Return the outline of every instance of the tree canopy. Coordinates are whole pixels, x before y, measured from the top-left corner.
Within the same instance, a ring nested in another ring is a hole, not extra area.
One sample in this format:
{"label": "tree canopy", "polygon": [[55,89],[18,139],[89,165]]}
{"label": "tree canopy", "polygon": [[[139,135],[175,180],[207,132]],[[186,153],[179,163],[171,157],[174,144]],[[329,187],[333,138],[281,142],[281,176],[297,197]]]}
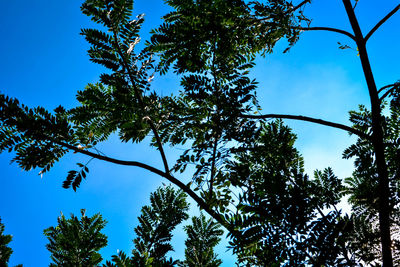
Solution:
{"label": "tree canopy", "polygon": [[[219,224],[226,228],[231,239],[231,247],[238,257],[239,263],[263,266],[291,265],[352,266],[362,263],[391,266],[398,261],[397,241],[391,236],[397,229],[399,151],[398,132],[399,82],[377,89],[367,51],[366,42],[400,8],[399,4],[364,36],[355,14],[358,1],[342,0],[353,32],[327,27],[310,27],[311,20],[304,15],[303,10],[311,1],[247,1],[202,0],[165,1],[173,10],[163,17],[164,23],[154,30],[145,48],[138,52],[136,46],[140,41],[139,32],[144,19],[142,14],[133,19],[133,0],[86,0],[82,6],[82,12],[100,26],[93,29],[82,29],[81,33],[91,46],[88,52],[91,60],[107,69],[100,77],[98,83],[91,83],[77,94],[78,106],[69,110],[61,106],[50,112],[42,107],[30,108],[5,95],[0,95],[0,151],[14,152],[14,160],[24,171],[39,167],[41,174],[49,171],[60,158],[71,152],[120,165],[140,167],[167,179],[190,197]],[[371,102],[370,108],[361,106],[359,111],[350,112],[350,126],[305,116],[282,114],[262,114],[256,93],[258,83],[249,76],[258,54],[272,53],[277,40],[286,39],[289,49],[295,44],[302,31],[326,30],[349,37],[356,44]],[[343,183],[330,168],[315,172],[312,179],[304,172],[303,159],[294,146],[295,136],[280,120],[265,122],[270,118],[299,120],[325,125],[357,136],[357,142],[344,151],[344,158],[356,158],[354,175]],[[122,143],[141,143],[146,137],[151,138],[151,146],[159,152],[163,168],[159,169],[139,161],[131,161],[106,156],[97,149],[98,143],[106,141],[112,134],[117,134]],[[150,213],[147,207],[142,210],[141,225],[137,230],[136,248],[141,255],[154,254],[161,259],[169,249],[168,226],[159,239],[160,252],[142,231],[147,227],[154,228],[152,215],[163,215],[157,212]],[[150,85],[156,73],[164,74],[171,70],[181,78],[181,88],[178,94],[165,97]],[[77,162],[77,169],[69,171],[62,186],[76,191],[89,172],[88,164]],[[174,202],[168,195],[153,198],[152,203],[165,198],[171,209],[182,209],[180,220],[184,218],[184,201]],[[174,164],[164,151],[167,145],[173,147],[184,146],[184,150]],[[336,208],[343,196],[348,196],[353,209],[351,215],[346,215]],[[190,179],[180,178],[182,174]]]}
{"label": "tree canopy", "polygon": [[50,227],[44,230],[44,234],[48,239],[49,243],[45,246],[51,254],[51,258],[53,262],[49,266],[97,266],[102,260],[102,258],[98,251],[107,245],[107,237],[101,232],[107,223],[100,214],[96,214],[91,217],[86,216],[86,211],[81,209],[81,219],[72,214],[70,219],[66,219],[63,213],[57,220],[59,225]]}

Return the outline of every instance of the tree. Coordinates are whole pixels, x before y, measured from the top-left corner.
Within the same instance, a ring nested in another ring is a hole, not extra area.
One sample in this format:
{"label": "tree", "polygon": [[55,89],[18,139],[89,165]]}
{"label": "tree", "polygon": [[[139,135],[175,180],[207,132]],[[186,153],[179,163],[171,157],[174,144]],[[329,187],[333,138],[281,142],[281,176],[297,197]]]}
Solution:
{"label": "tree", "polygon": [[[139,224],[135,229],[137,237],[133,241],[135,245],[135,249],[132,251],[134,260],[144,259],[147,263],[151,258],[151,263],[155,266],[162,266],[167,265],[166,253],[173,250],[172,245],[169,243],[172,237],[172,232],[177,225],[188,218],[188,213],[189,205],[186,201],[186,197],[182,190],[175,191],[170,185],[164,188],[160,187],[155,192],[151,194],[150,199],[151,204],[142,208],[142,213],[139,218]],[[169,262],[174,262],[171,258]]]}
{"label": "tree", "polygon": [[0,220],[0,265],[5,266],[6,266],[13,251],[8,245],[12,240],[12,236],[10,235],[5,235],[4,233],[5,227],[3,223],[1,221],[1,217]]}
{"label": "tree", "polygon": [[82,209],[80,219],[72,214],[70,219],[66,219],[64,215],[61,215],[58,219],[58,225],[55,227],[50,227],[44,230],[44,235],[48,238],[49,242],[45,247],[50,251],[53,262],[49,265],[53,266],[97,266],[102,260],[102,258],[98,251],[107,245],[107,238],[101,231],[107,223],[100,214],[96,214],[91,217],[85,215],[86,211]]}
{"label": "tree", "polygon": [[188,237],[185,242],[186,246],[185,253],[185,261],[180,262],[171,258],[167,259],[166,254],[173,250],[172,246],[169,242],[172,237],[172,232],[177,225],[188,218],[187,213],[189,206],[186,200],[186,195],[180,190],[175,191],[171,186],[159,187],[150,197],[151,205],[142,207],[142,213],[139,218],[139,224],[135,229],[137,236],[134,240],[135,248],[132,252],[132,257],[128,257],[124,252],[120,252],[116,255],[112,256],[112,261],[107,261],[104,266],[174,266],[177,264],[183,266],[219,266],[222,262],[214,252],[214,247],[221,241],[219,236],[223,234],[219,224],[210,219],[208,219],[201,213],[199,217],[192,217],[192,224],[184,227]]}
{"label": "tree", "polygon": [[[375,174],[364,178],[376,186],[378,194],[375,199],[383,266],[392,266],[391,231],[395,210],[390,201],[396,202],[397,185],[391,182],[398,176],[388,177],[397,166],[390,157],[397,154],[397,147],[386,143],[382,104],[387,97],[397,101],[398,82],[377,90],[365,43],[400,8],[399,4],[364,36],[361,31],[354,10],[358,1],[342,0],[354,33],[327,27],[310,27],[310,20],[303,15],[303,8],[311,1],[305,0],[295,5],[290,1],[274,0],[262,2],[256,1],[178,1],[172,0],[166,1],[174,10],[165,16],[165,23],[155,30],[147,48],[137,55],[134,48],[140,40],[138,34],[143,17],[131,20],[133,0],[88,0],[82,6],[83,12],[107,30],[83,29],[82,33],[92,46],[88,52],[92,61],[103,65],[110,71],[101,75],[99,84],[91,84],[77,95],[81,105],[70,110],[59,107],[52,113],[40,107],[31,109],[4,95],[0,99],[0,151],[8,150],[17,152],[14,160],[25,170],[38,167],[44,172],[49,171],[56,161],[70,151],[117,164],[144,168],[165,178],[188,194],[200,207],[228,230],[235,244],[253,244],[255,249],[237,253],[255,258],[255,262],[273,261],[278,264],[288,257],[277,258],[280,250],[272,248],[266,250],[269,254],[257,254],[257,244],[267,241],[273,230],[259,229],[250,224],[249,214],[263,215],[265,206],[256,207],[265,197],[270,198],[269,187],[253,192],[254,183],[268,183],[262,169],[285,161],[267,157],[273,161],[264,165],[257,161],[258,145],[266,131],[262,120],[273,118],[301,120],[333,127],[355,135],[368,144],[361,152],[369,154]],[[370,124],[368,130],[308,117],[283,114],[253,114],[260,110],[255,93],[257,83],[249,78],[249,72],[258,53],[271,53],[278,39],[287,38],[290,47],[295,44],[301,31],[324,30],[341,34],[352,39],[357,45],[371,100]],[[315,181],[311,181],[304,175],[300,165],[292,163],[268,174],[274,177],[283,176],[285,183],[278,184],[285,191],[277,191],[283,202],[274,206],[287,216],[291,208],[317,224],[303,222],[294,218],[295,235],[318,225],[320,237],[328,235],[336,242],[333,247],[300,238],[295,244],[302,252],[295,263],[319,263],[321,259],[330,264],[330,256],[339,254],[345,258],[348,252],[326,253],[349,243],[347,227],[337,228],[340,224],[348,225],[338,211],[318,212],[321,206],[333,207],[339,192],[334,191],[330,199],[319,194],[320,201],[310,202],[319,193],[312,191],[326,183],[336,190],[337,180],[331,171],[317,172]],[[113,132],[118,132],[122,142],[138,142],[151,135],[153,145],[160,153],[163,169],[158,169],[140,162],[107,157],[96,150],[96,144],[107,139]],[[182,90],[179,96],[160,96],[150,86],[153,71],[166,72],[171,68],[182,77]],[[71,170],[62,186],[76,190],[88,172],[87,164],[78,163],[79,170]],[[185,144],[189,147],[172,167],[164,149],[165,143],[173,146]],[[194,165],[195,170],[189,183],[178,178],[177,172],[184,172],[188,165]],[[237,177],[230,177],[230,168],[236,164],[236,158],[243,160]],[[287,249],[293,248],[286,238],[280,238],[278,243]],[[300,203],[287,203],[290,195],[299,195]],[[246,230],[253,226],[264,235],[260,236]],[[153,53],[159,56],[160,62],[154,67]],[[240,198],[235,200],[236,189],[244,190]],[[359,192],[366,183],[355,184]],[[248,155],[253,159],[253,163],[242,158]],[[248,207],[241,207],[241,200],[247,202]],[[332,224],[340,231],[329,231]],[[287,227],[284,237],[294,229]],[[254,169],[257,175],[245,171]],[[267,204],[272,208],[274,203],[270,200]],[[266,224],[276,226],[278,221]],[[260,215],[260,222],[267,218]],[[279,221],[287,219],[278,216]],[[361,158],[365,155],[353,154]]]}
{"label": "tree", "polygon": [[174,249],[170,243],[172,236],[172,232],[180,223],[188,218],[188,213],[189,205],[186,201],[186,196],[182,190],[176,190],[170,185],[165,187],[160,187],[150,195],[150,205],[142,207],[141,214],[138,218],[139,224],[135,229],[136,237],[133,241],[135,248],[132,252],[132,257],[128,257],[125,253],[121,252],[117,255],[113,255],[112,262],[107,262],[105,266],[172,266],[177,263],[171,258],[167,259],[166,254]]}
{"label": "tree", "polygon": [[220,266],[222,262],[214,252],[214,247],[220,242],[220,236],[224,233],[221,229],[219,224],[214,222],[212,219],[207,219],[205,215],[201,213],[199,217],[192,217],[192,224],[185,226],[185,231],[188,237],[185,242],[186,247],[185,250],[185,259],[181,265],[184,266],[206,266],[204,267]]}
{"label": "tree", "polygon": [[[203,48],[208,47],[214,42],[220,41],[219,49],[224,49],[225,43],[231,41],[228,35],[219,36],[220,33],[230,32],[234,34],[238,32],[245,35],[236,35],[244,47],[249,48],[246,55],[250,55],[255,51],[271,52],[275,40],[287,34],[290,46],[297,40],[299,31],[310,31],[321,30],[335,32],[349,37],[356,43],[368,89],[371,104],[370,127],[368,133],[345,125],[308,117],[282,114],[250,115],[247,114],[243,117],[256,119],[279,118],[301,120],[324,125],[347,131],[358,136],[371,144],[370,150],[375,160],[377,182],[379,194],[377,198],[378,207],[379,229],[383,266],[392,266],[391,233],[390,235],[391,222],[390,218],[393,213],[390,203],[391,196],[397,191],[390,188],[390,183],[388,173],[391,167],[387,161],[385,150],[389,147],[385,142],[386,138],[383,131],[382,102],[395,91],[398,90],[398,83],[391,84],[378,90],[376,86],[368,56],[366,44],[370,37],[394,14],[400,9],[399,4],[381,20],[364,36],[362,33],[354,11],[358,1],[353,4],[350,0],[342,0],[353,31],[352,33],[340,29],[325,27],[310,27],[310,21],[305,18],[301,10],[309,1],[305,0],[294,6],[290,1],[268,1],[267,5],[254,0],[248,4],[240,1],[224,5],[224,1],[213,1],[211,5],[204,1],[168,1],[176,10],[165,17],[166,23],[155,33],[152,43],[157,50],[163,53],[162,62],[167,67],[172,64],[178,72],[198,72],[200,70],[185,66],[181,62],[182,58],[190,62],[212,58]],[[215,33],[214,16],[215,12],[209,10],[217,6],[224,20],[216,23],[219,28]],[[238,20],[250,22],[242,28],[243,24],[233,22],[235,18],[230,19],[228,14],[234,14]],[[195,28],[199,35],[191,35],[190,28]],[[204,52],[199,56],[189,51],[193,50]],[[175,38],[172,32],[183,33]],[[202,23],[198,23],[199,13],[201,13]],[[238,14],[231,11],[241,9]],[[306,28],[301,24],[306,21]],[[229,50],[234,54],[237,50]],[[195,66],[204,66],[199,63]],[[193,56],[194,60],[189,57]]]}
{"label": "tree", "polygon": [[232,236],[231,246],[238,255],[239,261],[252,266],[278,266],[283,263],[292,266],[302,266],[307,263],[316,266],[351,266],[355,265],[346,244],[347,236],[352,229],[348,217],[342,215],[336,207],[342,197],[343,185],[330,168],[320,171],[315,171],[314,179],[310,179],[304,172],[304,160],[294,146],[295,136],[288,127],[283,125],[282,121],[277,121],[264,126],[259,140],[247,151],[238,153],[237,157],[230,165],[229,180],[240,190],[237,210],[231,217],[240,232],[240,236]]}

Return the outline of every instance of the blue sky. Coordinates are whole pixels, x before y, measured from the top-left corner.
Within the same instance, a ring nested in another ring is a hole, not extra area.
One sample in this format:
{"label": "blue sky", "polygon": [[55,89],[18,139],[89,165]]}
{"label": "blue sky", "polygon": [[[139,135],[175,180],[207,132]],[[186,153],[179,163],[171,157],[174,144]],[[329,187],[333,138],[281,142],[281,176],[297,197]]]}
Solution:
{"label": "blue sky", "polygon": [[[65,215],[73,213],[78,215],[81,208],[86,208],[89,215],[99,212],[109,221],[105,231],[109,238],[108,247],[102,250],[103,257],[107,259],[119,249],[129,253],[133,247],[134,231],[141,206],[148,204],[149,194],[164,182],[161,178],[137,168],[121,167],[97,161],[92,161],[88,178],[77,192],[62,189],[61,185],[68,171],[75,168],[75,163],[88,160],[73,153],[67,156],[42,178],[38,174],[38,170],[23,172],[15,164],[9,165],[11,154],[0,154],[0,165],[2,172],[0,179],[0,216],[6,227],[6,233],[13,235],[11,265],[22,263],[26,266],[47,266],[51,258],[45,247],[46,241],[42,230],[55,224],[61,210]],[[88,45],[79,33],[81,28],[93,27],[93,23],[80,12],[81,1],[18,0],[2,2],[2,15],[0,21],[0,91],[32,107],[39,105],[52,109],[61,104],[69,109],[76,105],[75,95],[77,90],[83,89],[87,83],[96,82],[103,69],[88,60],[87,51]],[[260,82],[258,92],[263,113],[300,114],[348,124],[348,111],[356,109],[358,104],[369,104],[367,92],[356,51],[338,49],[337,41],[355,47],[348,38],[329,32],[305,32],[290,53],[282,54],[285,44],[279,44],[273,55],[257,59],[257,66],[251,74]],[[313,170],[331,166],[339,177],[349,176],[352,171],[352,161],[341,160],[341,153],[354,139],[344,132],[303,122],[287,122],[298,135],[297,146],[305,158],[307,172],[311,174]],[[399,69],[400,14],[396,14],[370,39],[368,47],[372,66],[378,87],[397,81],[400,77]],[[307,13],[313,20],[312,26],[328,26],[351,30],[340,0],[314,0]],[[124,159],[141,160],[154,166],[161,166],[159,155],[144,143],[139,145],[120,145],[117,138],[113,137],[100,148],[108,155]],[[356,11],[364,34],[399,2],[394,0],[378,1],[360,0]],[[135,13],[146,13],[142,39],[147,39],[149,31],[161,22],[160,17],[168,11],[161,0],[136,0]],[[179,80],[171,74],[163,77],[156,76],[153,86],[164,95],[179,90]],[[182,259],[185,236],[180,227],[173,240],[176,252],[171,255]],[[234,259],[222,244],[217,251],[224,262],[223,266],[233,266]],[[191,214],[198,214],[197,208],[192,204]],[[170,149],[167,154],[173,158],[177,153]]]}

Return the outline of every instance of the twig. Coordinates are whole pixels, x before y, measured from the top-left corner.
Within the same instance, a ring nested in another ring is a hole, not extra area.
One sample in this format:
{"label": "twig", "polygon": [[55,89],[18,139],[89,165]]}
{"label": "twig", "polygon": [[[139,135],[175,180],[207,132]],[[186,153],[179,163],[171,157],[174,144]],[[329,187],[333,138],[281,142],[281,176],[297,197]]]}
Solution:
{"label": "twig", "polygon": [[355,41],[356,39],[354,35],[344,30],[339,29],[330,27],[294,27],[300,30],[307,31],[327,31],[339,33],[345,35],[349,37]]}
{"label": "twig", "polygon": [[327,126],[344,130],[350,133],[351,133],[368,140],[372,140],[370,136],[358,130],[342,124],[332,122],[314,118],[305,116],[298,115],[276,114],[255,115],[245,114],[241,114],[240,117],[252,119],[258,119],[277,118],[288,119],[304,121],[310,122]]}
{"label": "twig", "polygon": [[300,8],[307,3],[309,3],[312,1],[310,0],[305,0],[303,1],[299,4],[291,9],[290,11],[289,9],[290,12],[294,12],[298,9]]}

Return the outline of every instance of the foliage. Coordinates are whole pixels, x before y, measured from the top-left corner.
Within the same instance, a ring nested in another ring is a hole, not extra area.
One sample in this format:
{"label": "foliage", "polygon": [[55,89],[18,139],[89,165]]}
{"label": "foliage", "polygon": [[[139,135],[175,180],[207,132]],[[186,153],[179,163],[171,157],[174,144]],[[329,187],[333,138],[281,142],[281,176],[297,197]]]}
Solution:
{"label": "foliage", "polygon": [[231,245],[234,251],[238,253],[239,261],[255,266],[279,266],[283,264],[290,266],[301,266],[309,264],[317,266],[351,266],[353,263],[347,259],[347,253],[345,247],[345,234],[351,230],[347,217],[343,217],[336,207],[342,196],[342,188],[341,181],[335,176],[330,168],[315,172],[314,179],[310,179],[304,172],[303,159],[294,147],[295,136],[288,127],[283,125],[282,121],[276,121],[264,126],[259,139],[248,151],[238,153],[236,159],[231,162],[227,178],[240,190],[237,212],[231,215],[230,220],[241,233],[235,236],[230,233],[232,238]]}
{"label": "foliage", "polygon": [[139,220],[139,225],[134,229],[137,236],[133,241],[135,245],[135,249],[132,252],[135,259],[144,258],[152,258],[153,265],[158,265],[167,261],[165,257],[166,254],[173,249],[170,243],[169,243],[172,237],[172,232],[178,224],[187,219],[189,206],[186,200],[186,195],[180,190],[176,191],[170,186],[158,188],[150,197],[150,206],[143,206]]}
{"label": "foliage", "polygon": [[135,261],[135,259],[131,257],[128,257],[124,252],[120,251],[117,255],[113,255],[111,261],[107,261],[103,266],[110,267],[125,267],[146,266],[151,266],[152,261],[150,259],[146,261],[146,258],[141,261]]}
{"label": "foliage", "polygon": [[[108,33],[93,29],[83,29],[82,33],[92,46],[89,52],[92,61],[106,66],[115,72],[111,74],[103,74],[100,79],[102,83],[89,84],[84,91],[78,92],[77,99],[81,102],[81,106],[67,111],[62,107],[58,107],[53,114],[41,107],[31,109],[15,100],[0,94],[0,151],[15,151],[16,155],[13,160],[24,170],[30,170],[34,168],[41,168],[40,175],[49,171],[54,164],[69,151],[76,151],[94,149],[97,142],[106,140],[111,133],[118,131],[123,142],[133,141],[137,142],[142,140],[149,132],[149,127],[144,118],[149,113],[157,113],[155,109],[144,111],[145,106],[157,100],[155,95],[143,96],[142,91],[149,90],[148,76],[145,72],[152,67],[152,60],[148,52],[144,52],[138,55],[127,51],[133,49],[139,39],[137,34],[143,21],[142,17],[132,21],[127,21],[132,9],[132,1],[87,1],[82,6],[83,13],[92,16],[93,20],[111,28],[118,37],[113,37]],[[75,191],[88,171],[86,164],[78,163],[79,171],[73,170],[69,172],[63,186],[68,189],[71,185]],[[141,66],[132,63],[136,61],[142,62]],[[125,70],[128,65],[130,70]],[[131,78],[131,84],[127,81]]]}
{"label": "foliage", "polygon": [[113,256],[111,262],[108,260],[105,266],[165,266],[172,266],[177,263],[171,258],[167,259],[166,254],[174,249],[170,243],[172,236],[172,232],[176,227],[180,223],[188,218],[188,213],[189,205],[186,201],[186,195],[180,190],[176,190],[171,186],[160,187],[150,195],[150,205],[142,206],[141,214],[138,218],[140,224],[134,229],[137,236],[133,241],[135,248],[132,252],[133,256],[129,257],[123,252]]}
{"label": "foliage", "polygon": [[71,215],[71,219],[66,219],[64,215],[61,215],[58,219],[58,225],[55,227],[50,227],[44,230],[44,234],[48,238],[49,242],[45,247],[50,251],[53,262],[50,266],[95,266],[101,262],[102,258],[98,251],[107,245],[107,238],[101,231],[107,223],[100,214],[96,214],[91,217],[85,216],[85,210],[81,210],[81,218]]}
{"label": "foliage", "polygon": [[174,63],[174,70],[178,73],[190,72],[200,73],[209,68],[209,62],[217,53],[218,57],[215,61],[229,72],[236,68],[235,59],[241,57],[250,59],[255,53],[264,50],[264,52],[272,52],[273,47],[280,38],[287,37],[290,45],[294,44],[300,31],[295,28],[305,18],[301,16],[294,17],[292,13],[293,6],[290,1],[269,1],[265,4],[255,1],[246,2],[239,0],[232,1],[216,0],[209,1],[205,0],[196,1],[190,0],[183,1],[169,0],[165,2],[175,10],[164,16],[164,23],[153,32],[151,43],[153,49],[158,52],[162,51],[161,62],[161,73],[166,72],[169,66]]}
{"label": "foliage", "polygon": [[214,253],[214,248],[219,242],[221,238],[219,237],[223,234],[223,230],[220,229],[220,225],[211,219],[207,219],[205,215],[202,212],[199,217],[192,217],[192,224],[185,226],[185,231],[188,237],[185,242],[186,247],[185,250],[185,260],[179,265],[188,267],[197,266],[212,267],[221,265],[222,261],[216,257],[219,256]]}
{"label": "foliage", "polygon": [[12,236],[10,235],[5,235],[4,233],[5,227],[3,223],[1,221],[1,217],[0,219],[0,265],[3,266],[3,265],[6,266],[13,251],[8,245],[12,240]]}
{"label": "foliage", "polygon": [[[356,143],[352,145],[344,151],[343,157],[348,158],[355,157],[355,170],[352,176],[346,179],[347,186],[345,191],[350,195],[349,200],[355,215],[355,225],[357,230],[352,239],[352,246],[357,253],[358,258],[368,264],[375,265],[383,264],[379,261],[381,254],[380,247],[378,203],[379,193],[378,181],[379,177],[377,171],[376,162],[374,157],[372,144],[359,138]],[[400,219],[399,215],[400,209],[399,181],[400,167],[399,161],[400,157],[399,150],[400,152],[400,126],[398,122],[400,115],[399,101],[397,97],[397,90],[392,93],[394,97],[391,99],[389,107],[389,115],[384,117],[384,125],[385,141],[386,145],[385,154],[388,165],[390,184],[390,216],[392,227],[393,249],[394,265],[400,264],[400,241],[399,237],[400,229]],[[353,126],[367,133],[371,130],[371,113],[366,107],[361,105],[358,111],[351,111],[350,116]],[[386,107],[382,104],[382,108]]]}
{"label": "foliage", "polygon": [[[90,84],[76,96],[81,105],[69,110],[60,107],[50,112],[41,107],[30,108],[4,95],[0,95],[0,151],[16,152],[13,160],[23,169],[41,168],[40,174],[50,171],[55,162],[69,152],[84,154],[92,158],[86,164],[77,163],[79,170],[71,170],[63,184],[65,188],[77,189],[89,171],[87,166],[93,158],[127,166],[138,166],[164,177],[184,191],[176,192],[170,187],[160,189],[151,195],[151,205],[143,207],[139,225],[135,230],[137,236],[132,258],[120,253],[106,266],[125,266],[172,265],[174,260],[164,257],[171,249],[171,231],[183,220],[187,218],[187,205],[183,192],[191,196],[199,205],[228,230],[233,250],[238,255],[240,263],[257,266],[351,266],[363,261],[372,264],[379,263],[380,251],[391,251],[390,232],[398,232],[399,186],[399,85],[395,83],[380,99],[370,72],[365,71],[371,99],[371,112],[362,107],[360,112],[351,112],[350,119],[354,128],[315,119],[307,120],[359,134],[360,138],[343,153],[345,158],[356,157],[354,176],[348,179],[346,189],[330,168],[315,172],[313,179],[304,173],[303,158],[294,147],[295,135],[280,121],[265,123],[262,116],[256,116],[260,110],[256,95],[257,82],[248,76],[258,54],[270,53],[279,39],[287,39],[290,48],[297,40],[301,31],[308,28],[310,21],[303,15],[302,7],[310,1],[301,1],[297,7],[291,1],[279,0],[260,1],[190,0],[166,0],[174,10],[164,17],[164,23],[153,31],[145,49],[136,54],[135,47],[140,41],[139,32],[144,19],[142,14],[131,20],[133,0],[85,0],[81,11],[100,25],[100,29],[83,29],[82,34],[90,44],[89,54],[91,61],[104,66],[108,70],[101,75],[98,83]],[[97,143],[107,140],[110,135],[117,133],[122,142],[141,142],[147,137],[151,139],[151,145],[159,151],[164,166],[163,170],[135,161],[128,161],[107,157],[96,148]],[[62,262],[58,247],[80,249],[79,244],[70,244],[67,238],[83,231],[80,225],[93,218],[101,230],[105,223],[99,214],[91,218],[83,216],[80,222],[74,215],[69,221],[62,216],[59,220],[60,227],[46,229],[50,242],[48,247],[54,254],[53,260]],[[161,96],[150,86],[156,72],[165,73],[171,68],[182,78],[179,95]],[[360,35],[350,0],[343,0],[354,34],[331,28],[322,29],[344,34],[356,41],[364,70],[369,66],[365,45],[368,38]],[[186,147],[171,168],[164,150],[165,145]],[[343,216],[336,206],[344,195],[348,194],[354,211],[352,216]],[[106,239],[97,231],[99,241],[93,249],[93,263],[102,258],[94,252],[106,244]],[[186,228],[192,246],[192,232],[201,230],[206,220],[201,218],[192,222],[200,227]],[[384,117],[381,113],[385,97],[391,97],[390,116]],[[186,171],[189,165],[193,171],[188,177],[189,183],[185,184],[175,176]],[[212,252],[205,252],[215,264],[219,263]],[[187,249],[187,265],[192,257]],[[395,240],[393,247],[398,250],[399,241]],[[386,185],[389,185],[389,192],[382,191]],[[305,121],[302,116],[291,116]],[[390,218],[384,216],[389,209]],[[280,117],[273,114],[268,118]],[[382,249],[377,248],[380,241]]]}

